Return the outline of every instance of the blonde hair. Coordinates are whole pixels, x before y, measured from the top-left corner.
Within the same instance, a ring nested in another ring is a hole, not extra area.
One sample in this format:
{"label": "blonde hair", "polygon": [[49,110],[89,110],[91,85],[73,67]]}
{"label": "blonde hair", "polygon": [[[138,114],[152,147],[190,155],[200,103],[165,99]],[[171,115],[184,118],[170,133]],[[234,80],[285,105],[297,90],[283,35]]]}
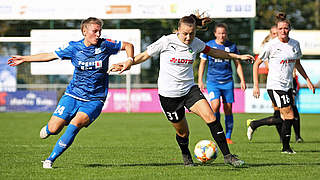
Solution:
{"label": "blonde hair", "polygon": [[81,31],[83,35],[84,28],[88,28],[86,27],[90,24],[97,24],[101,26],[101,29],[103,25],[103,21],[101,19],[93,17],[90,17],[86,19],[81,22]]}
{"label": "blonde hair", "polygon": [[271,30],[274,28],[276,28],[276,25],[275,25],[271,27],[269,31],[269,33],[264,39],[262,42],[261,46],[262,46],[266,43],[270,41],[272,38],[272,34],[271,36],[272,32]]}

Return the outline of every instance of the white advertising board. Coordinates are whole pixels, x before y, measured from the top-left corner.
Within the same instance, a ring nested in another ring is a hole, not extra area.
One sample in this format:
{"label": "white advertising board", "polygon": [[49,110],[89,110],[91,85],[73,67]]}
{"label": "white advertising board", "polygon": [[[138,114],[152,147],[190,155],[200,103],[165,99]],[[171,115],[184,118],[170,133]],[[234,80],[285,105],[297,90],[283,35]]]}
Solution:
{"label": "white advertising board", "polygon": [[274,111],[272,105],[272,103],[270,99],[266,89],[264,88],[260,88],[260,96],[258,99],[254,98],[253,94],[253,90],[252,88],[248,88],[245,92],[245,112],[248,113],[273,113]]}
{"label": "white advertising board", "polygon": [[[52,52],[70,41],[77,41],[83,39],[80,29],[76,30],[31,30],[31,54],[34,54],[48,52]],[[74,68],[72,65],[70,60],[55,60],[50,62],[43,62],[31,63],[31,74],[36,75],[46,75],[69,74],[73,74]],[[103,29],[101,37],[117,40],[126,41],[132,43],[134,46],[134,50],[136,56],[139,52],[140,54],[141,40],[141,33],[139,29]],[[117,54],[110,56],[109,64],[112,64],[126,60],[127,58],[125,51],[122,51]],[[131,67],[130,74],[140,74],[141,71],[140,64]]]}
{"label": "white advertising board", "polygon": [[[294,39],[299,41],[303,56],[304,55],[320,55],[320,31],[318,30],[291,30],[289,36],[290,37]],[[261,49],[261,44],[265,37],[269,34],[269,30],[255,30],[253,36],[254,36],[253,41],[253,50],[255,54],[259,53]]]}
{"label": "white advertising board", "polygon": [[196,10],[205,11],[213,18],[251,18],[256,16],[256,0],[197,0],[196,2],[192,0],[163,0],[159,1],[141,0],[95,0],[90,5],[90,2],[86,0],[44,0],[40,1],[34,0],[0,0],[0,19],[5,20],[12,19],[19,19],[23,20],[32,19],[84,19],[88,17],[96,17],[104,19],[176,19],[189,14]]}

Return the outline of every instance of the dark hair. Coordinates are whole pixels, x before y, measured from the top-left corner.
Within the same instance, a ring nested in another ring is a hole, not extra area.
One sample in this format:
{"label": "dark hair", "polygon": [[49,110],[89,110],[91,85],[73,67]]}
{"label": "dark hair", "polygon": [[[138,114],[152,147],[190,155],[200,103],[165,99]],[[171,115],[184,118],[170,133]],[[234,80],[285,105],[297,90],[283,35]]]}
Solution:
{"label": "dark hair", "polygon": [[83,29],[88,27],[87,26],[87,25],[92,24],[97,24],[101,26],[101,29],[103,25],[103,21],[101,19],[93,17],[90,17],[86,19],[81,22],[81,31],[83,35]]}
{"label": "dark hair", "polygon": [[289,20],[287,19],[286,18],[287,15],[283,12],[278,12],[277,16],[276,14],[276,18],[275,25],[277,26],[279,22],[286,22],[289,26],[289,28],[291,28],[291,24]]}
{"label": "dark hair", "polygon": [[219,23],[217,24],[216,24],[214,28],[214,32],[216,32],[216,29],[219,28],[223,28],[227,31],[228,31],[228,27],[227,24],[223,23]]}
{"label": "dark hair", "polygon": [[183,17],[179,20],[178,27],[182,26],[180,25],[182,24],[186,24],[190,26],[196,26],[197,29],[203,30],[207,30],[207,25],[212,22],[212,19],[208,17],[200,17],[204,15],[203,14],[199,15],[192,14],[189,16],[185,16]]}

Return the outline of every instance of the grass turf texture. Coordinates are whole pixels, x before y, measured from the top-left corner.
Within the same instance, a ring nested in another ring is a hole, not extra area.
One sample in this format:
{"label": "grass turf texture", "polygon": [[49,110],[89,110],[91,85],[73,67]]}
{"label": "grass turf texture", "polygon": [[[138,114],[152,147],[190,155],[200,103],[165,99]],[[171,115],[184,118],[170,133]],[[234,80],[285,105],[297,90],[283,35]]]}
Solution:
{"label": "grass turf texture", "polygon": [[[198,166],[192,167],[184,167],[180,151],[176,142],[174,129],[161,113],[134,113],[130,114],[124,113],[104,113],[88,128],[83,128],[76,138],[73,144],[54,164],[54,169],[43,169],[41,161],[47,157],[63,131],[57,136],[52,136],[45,140],[39,139],[39,131],[49,118],[51,114],[45,113],[0,113],[0,179],[318,179],[320,175],[320,163],[319,114],[301,114],[301,134],[306,142],[299,144],[294,143],[294,134],[291,139],[291,144],[297,155],[280,154],[281,146],[275,127],[261,127],[254,134],[252,142],[249,142],[246,136],[246,119],[253,118],[263,118],[270,114],[234,114],[235,123],[232,138],[235,144],[230,145],[231,152],[236,154],[247,163],[247,168],[235,168],[224,165],[222,154],[219,151],[218,158],[210,164],[201,164],[194,159]],[[197,142],[202,139],[212,139],[208,128],[200,118],[192,114],[187,114],[191,134],[190,141],[190,150],[192,150]],[[224,124],[224,119],[222,114],[222,124]]]}

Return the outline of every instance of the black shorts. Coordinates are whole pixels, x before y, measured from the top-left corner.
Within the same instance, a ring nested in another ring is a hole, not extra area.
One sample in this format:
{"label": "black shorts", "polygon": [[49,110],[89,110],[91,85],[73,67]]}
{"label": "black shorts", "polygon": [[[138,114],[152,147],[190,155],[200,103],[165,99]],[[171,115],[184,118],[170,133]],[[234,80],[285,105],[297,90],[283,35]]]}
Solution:
{"label": "black shorts", "polygon": [[276,90],[268,89],[267,91],[272,102],[276,107],[281,107],[279,108],[287,107],[294,104],[293,103],[292,89],[287,90],[289,91]]}
{"label": "black shorts", "polygon": [[162,109],[168,120],[174,123],[181,121],[185,116],[185,106],[190,112],[190,108],[197,102],[202,99],[206,99],[205,97],[198,87],[198,86],[194,85],[196,86],[191,87],[190,91],[185,95],[181,97],[166,97],[159,95],[160,102]]}

